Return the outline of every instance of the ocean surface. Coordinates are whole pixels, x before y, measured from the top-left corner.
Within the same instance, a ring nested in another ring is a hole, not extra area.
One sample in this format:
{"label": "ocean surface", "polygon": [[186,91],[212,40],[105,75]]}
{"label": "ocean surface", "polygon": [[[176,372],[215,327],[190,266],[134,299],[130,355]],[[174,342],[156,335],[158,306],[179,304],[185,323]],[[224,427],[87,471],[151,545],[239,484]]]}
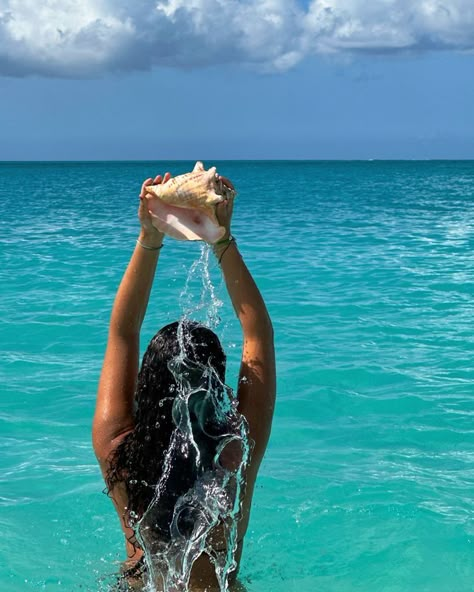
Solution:
{"label": "ocean surface", "polygon": [[[278,373],[278,399],[271,441],[259,476],[240,575],[250,592],[471,592],[474,586],[474,162],[373,162],[215,162],[220,172],[233,180],[239,193],[235,204],[233,234],[269,306],[275,329]],[[95,394],[114,294],[135,244],[137,198],[142,179],[169,170],[174,175],[187,171],[193,162],[172,162],[36,163],[0,163],[0,591],[105,591],[125,554],[119,525],[94,458],[90,436]],[[202,266],[188,279],[189,267],[202,256],[200,244],[168,240],[163,248],[143,333],[142,350],[157,328],[191,310],[198,319],[220,316],[219,332],[229,356],[228,383],[235,387],[241,339],[216,263],[210,259],[211,286],[201,278]]]}

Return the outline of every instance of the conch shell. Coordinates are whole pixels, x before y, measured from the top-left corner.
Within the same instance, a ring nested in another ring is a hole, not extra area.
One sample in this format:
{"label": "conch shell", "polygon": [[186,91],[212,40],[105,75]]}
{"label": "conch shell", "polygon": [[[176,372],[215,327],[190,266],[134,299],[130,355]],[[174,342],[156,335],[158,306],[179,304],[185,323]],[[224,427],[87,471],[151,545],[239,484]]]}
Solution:
{"label": "conch shell", "polygon": [[152,217],[152,223],[159,230],[179,240],[202,240],[212,244],[216,242],[224,236],[225,228],[219,224],[216,215],[216,205],[234,195],[234,191],[227,186],[216,173],[216,166],[206,171],[202,163],[198,161],[192,172],[172,178],[165,183],[146,187],[148,204],[148,208]]}

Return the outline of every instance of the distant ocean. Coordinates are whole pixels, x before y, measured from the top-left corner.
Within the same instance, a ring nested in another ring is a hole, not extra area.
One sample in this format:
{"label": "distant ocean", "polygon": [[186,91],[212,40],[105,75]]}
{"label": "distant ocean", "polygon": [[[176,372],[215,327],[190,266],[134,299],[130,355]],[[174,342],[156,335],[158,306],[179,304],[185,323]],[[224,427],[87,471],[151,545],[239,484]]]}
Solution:
{"label": "distant ocean", "polygon": [[[472,592],[474,583],[474,162],[214,162],[221,173],[233,180],[239,192],[235,205],[233,232],[267,302],[275,327],[278,370],[278,401],[270,445],[258,481],[240,576],[251,592]],[[90,427],[112,300],[137,238],[137,197],[142,179],[168,170],[175,175],[189,170],[192,162],[0,163],[0,527],[0,590],[103,592],[125,554],[119,524],[109,500],[102,494],[103,484],[91,447]],[[209,265],[215,296],[196,273],[183,295],[189,266],[200,257],[200,245],[169,240],[163,249],[143,334],[142,348],[159,327],[179,317],[185,306],[203,320],[209,311],[222,318],[218,330],[229,356],[228,382],[234,387],[240,352],[240,333],[214,261]]]}

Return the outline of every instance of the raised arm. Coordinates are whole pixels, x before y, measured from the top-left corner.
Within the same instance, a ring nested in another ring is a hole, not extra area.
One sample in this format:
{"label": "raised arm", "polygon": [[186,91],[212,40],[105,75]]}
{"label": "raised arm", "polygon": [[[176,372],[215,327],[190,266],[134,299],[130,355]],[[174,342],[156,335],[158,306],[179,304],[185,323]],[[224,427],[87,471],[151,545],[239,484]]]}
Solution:
{"label": "raised arm", "polygon": [[[98,387],[96,407],[93,423],[93,444],[96,455],[102,466],[114,446],[117,438],[133,429],[133,400],[139,365],[139,339],[141,327],[146,311],[159,255],[164,235],[152,226],[145,199],[146,185],[162,183],[162,179],[159,175],[154,180],[150,178],[143,183],[140,195],[139,218],[141,225],[140,234],[131,258],[121,282],[114,302],[110,322],[107,345]],[[167,182],[170,175],[166,173],[163,182]]]}
{"label": "raised arm", "polygon": [[214,251],[220,263],[230,297],[243,331],[243,347],[238,389],[239,408],[249,422],[250,436],[256,444],[252,454],[252,464],[255,471],[257,470],[266,448],[271,429],[275,400],[276,385],[274,344],[272,323],[262,296],[238,249],[237,242],[231,239],[230,227],[233,205],[233,197],[218,206],[217,214],[220,221],[228,230],[223,240],[214,246]]}

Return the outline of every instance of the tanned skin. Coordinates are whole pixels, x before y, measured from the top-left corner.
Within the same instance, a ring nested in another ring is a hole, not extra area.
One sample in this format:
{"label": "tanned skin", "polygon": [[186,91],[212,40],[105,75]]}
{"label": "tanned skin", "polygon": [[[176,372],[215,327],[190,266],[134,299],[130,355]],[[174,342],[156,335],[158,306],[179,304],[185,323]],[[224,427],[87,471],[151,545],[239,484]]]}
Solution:
{"label": "tanned skin", "polygon": [[[93,423],[93,446],[104,477],[109,469],[108,460],[126,435],[134,429],[133,405],[139,366],[140,331],[147,308],[161,250],[146,249],[141,245],[156,248],[163,244],[164,235],[154,228],[147,204],[147,186],[166,182],[172,176],[168,173],[144,180],[141,190],[138,216],[141,227],[138,238],[141,243],[136,245],[116,295],[111,315],[107,345],[98,387],[96,407]],[[247,530],[254,487],[259,467],[265,452],[270,434],[274,408],[276,387],[274,342],[272,324],[262,296],[240,253],[236,242],[214,246],[214,252],[220,264],[230,298],[242,330],[242,354],[237,392],[239,410],[248,420],[250,438],[254,443],[250,463],[246,472],[246,484],[238,530],[240,540],[235,559],[240,562],[243,538]],[[206,589],[210,592],[219,591],[213,565],[204,554],[194,563],[189,590],[197,591]],[[128,557],[127,564],[132,565],[142,557],[143,551],[127,542],[133,533],[124,522],[123,517],[127,503],[125,487],[120,483],[110,492],[125,536]],[[229,238],[233,207],[233,197],[217,205],[216,211],[219,222],[226,230],[224,238]],[[245,589],[237,581],[230,588],[235,592]],[[223,183],[232,188],[230,180],[220,177]],[[141,583],[137,581],[137,590]]]}

